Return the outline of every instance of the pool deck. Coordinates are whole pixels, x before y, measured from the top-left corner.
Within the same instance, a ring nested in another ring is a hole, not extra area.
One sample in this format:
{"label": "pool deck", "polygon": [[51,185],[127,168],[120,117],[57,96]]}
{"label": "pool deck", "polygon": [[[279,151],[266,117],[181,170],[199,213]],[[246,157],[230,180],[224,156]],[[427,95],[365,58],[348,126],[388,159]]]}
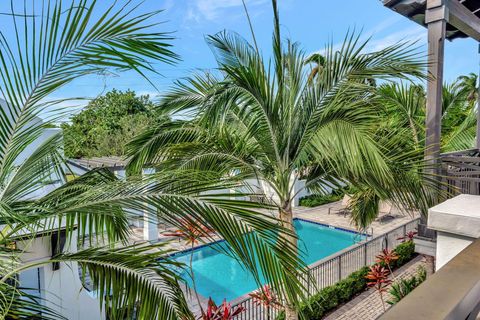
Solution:
{"label": "pool deck", "polygon": [[[357,231],[349,216],[344,216],[343,214],[333,213],[342,208],[341,201],[331,203],[312,208],[302,207],[298,207],[294,208],[294,217],[321,223],[355,231]],[[394,208],[391,213],[393,216],[383,221],[374,221],[366,232],[371,235],[376,236],[387,233],[387,232],[396,228],[401,225],[418,217],[418,214],[407,214],[403,213],[399,210]],[[159,234],[158,241],[168,241],[168,247],[176,251],[182,251],[192,248],[181,240],[164,236],[166,230],[159,227]],[[190,308],[195,314],[199,314],[200,309],[197,300],[193,291],[184,286],[184,290],[186,294],[186,298]],[[132,242],[142,241],[142,229],[136,228],[133,233]],[[200,302],[203,306],[207,306],[207,298],[200,295]],[[217,236],[215,239],[221,240]],[[275,214],[272,210],[271,214]],[[329,211],[333,212],[329,214]]]}
{"label": "pool deck", "polygon": [[[353,223],[351,221],[350,216],[343,216],[345,215],[332,212],[337,212],[342,208],[341,201],[336,202],[312,208],[302,207],[298,207],[294,209],[294,217],[321,223],[352,230],[357,230]],[[374,221],[368,229],[366,230],[368,234],[375,236],[387,233],[389,231],[419,216],[418,213],[407,214],[403,213],[397,208],[393,208],[391,213],[392,217],[386,218],[381,221]],[[329,208],[332,213],[329,214]]]}
{"label": "pool deck", "polygon": [[[321,223],[354,231],[359,231],[351,221],[350,216],[345,216],[342,214],[334,213],[342,208],[341,201],[339,201],[311,208],[303,207],[298,207],[294,208],[294,217]],[[387,233],[387,232],[396,228],[401,225],[418,217],[418,213],[410,214],[402,213],[399,209],[393,208],[391,213],[392,217],[388,218],[383,221],[374,221],[366,231],[370,235],[376,236]],[[183,241],[177,238],[165,236],[164,234],[167,230],[163,228],[159,225],[158,241],[169,241],[169,247],[174,250],[179,251],[190,249],[190,245],[186,245]],[[131,239],[132,243],[143,241],[142,239],[143,235],[141,228],[133,228],[133,234]],[[276,214],[272,211],[270,212],[264,211],[268,214]],[[214,237],[215,240],[220,240],[220,237]],[[332,213],[328,214],[330,210]]]}

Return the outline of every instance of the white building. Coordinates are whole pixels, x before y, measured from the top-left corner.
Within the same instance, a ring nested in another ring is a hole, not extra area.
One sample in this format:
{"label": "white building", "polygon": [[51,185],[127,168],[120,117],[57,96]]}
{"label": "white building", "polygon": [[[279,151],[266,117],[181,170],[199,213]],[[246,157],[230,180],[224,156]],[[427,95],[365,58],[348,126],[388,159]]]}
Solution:
{"label": "white building", "polygon": [[[18,277],[20,287],[29,288],[26,292],[31,295],[39,297],[42,304],[58,312],[68,319],[75,320],[87,319],[92,320],[103,319],[98,300],[83,288],[79,275],[77,263],[61,263],[57,265],[50,263],[45,265],[29,269],[20,273]],[[65,243],[65,249],[73,253],[77,246],[77,240],[74,235],[70,243],[66,243],[61,232],[45,233],[40,232],[32,239],[30,234],[27,238],[17,237],[16,248],[25,251],[20,255],[21,262],[30,263],[46,261],[58,252],[57,244]],[[61,128],[46,128],[38,138],[25,149],[15,161],[15,165],[20,165],[41,145],[53,136],[61,133]],[[63,177],[52,176],[49,183],[29,195],[29,199],[39,198],[47,194],[64,183]],[[37,123],[42,121],[39,117],[31,121]],[[57,237],[63,238],[57,242]],[[0,106],[4,104],[0,100]]]}

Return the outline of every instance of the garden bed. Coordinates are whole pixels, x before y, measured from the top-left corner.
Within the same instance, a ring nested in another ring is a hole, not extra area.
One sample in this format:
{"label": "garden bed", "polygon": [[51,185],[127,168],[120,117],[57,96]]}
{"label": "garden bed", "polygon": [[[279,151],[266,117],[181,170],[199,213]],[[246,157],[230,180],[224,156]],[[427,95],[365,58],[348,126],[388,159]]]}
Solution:
{"label": "garden bed", "polygon": [[[331,286],[326,287],[322,289],[317,293],[311,296],[300,308],[300,312],[305,320],[313,320],[322,319],[353,299],[367,289],[367,281],[366,276],[369,271],[369,267],[363,267],[363,268],[351,274],[346,278]],[[397,246],[394,250],[399,258],[391,263],[392,270],[396,270],[411,260],[416,256],[414,251],[415,247],[413,241],[407,241]],[[279,313],[278,320],[284,319],[283,313]]]}

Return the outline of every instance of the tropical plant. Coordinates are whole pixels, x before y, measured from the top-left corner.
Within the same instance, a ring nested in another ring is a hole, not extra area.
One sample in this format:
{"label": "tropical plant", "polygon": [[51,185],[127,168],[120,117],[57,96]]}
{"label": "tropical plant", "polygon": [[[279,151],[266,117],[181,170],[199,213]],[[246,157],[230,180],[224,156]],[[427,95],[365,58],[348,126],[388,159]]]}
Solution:
{"label": "tropical plant", "polygon": [[400,279],[400,280],[392,284],[391,288],[389,292],[392,298],[386,302],[392,305],[397,303],[417,287],[426,279],[427,273],[425,267],[419,266],[417,270],[415,275],[409,278]]}
{"label": "tropical plant", "polygon": [[392,271],[392,263],[398,260],[399,258],[398,254],[394,250],[390,250],[386,248],[384,249],[383,249],[381,253],[376,256],[376,263],[383,265],[386,265],[389,271],[392,275],[394,277],[395,277]]}
{"label": "tropical plant", "polygon": [[455,151],[469,149],[473,148],[475,145],[477,109],[477,98],[478,94],[477,83],[477,76],[472,73],[467,76],[461,76],[454,82],[445,86],[443,91],[442,124],[442,151]]}
{"label": "tropical plant", "polygon": [[408,232],[403,236],[396,239],[398,240],[402,240],[402,244],[404,242],[410,241],[413,241],[414,237],[419,233],[417,231],[413,231],[413,230]]}
{"label": "tropical plant", "polygon": [[217,306],[213,300],[209,298],[206,312],[204,313],[202,310],[202,315],[197,319],[202,320],[233,320],[237,316],[242,313],[245,309],[241,306],[232,307],[230,303],[227,303],[225,299],[220,306]]}
{"label": "tropical plant", "polygon": [[271,320],[271,309],[278,309],[282,308],[282,303],[278,299],[276,295],[272,290],[269,285],[265,285],[254,292],[248,295],[252,297],[255,304],[262,306],[266,309],[267,316],[267,320]]}
{"label": "tropical plant", "polygon": [[163,120],[161,116],[156,114],[153,108],[153,104],[147,95],[138,96],[132,91],[128,90],[124,92],[115,89],[90,101],[86,107],[72,117],[69,123],[62,123],[61,127],[63,131],[66,156],[71,158],[111,156],[123,156],[126,143],[139,133],[148,127]]}
{"label": "tropical plant", "polygon": [[[174,62],[178,57],[169,49],[171,35],[154,30],[159,26],[150,20],[160,11],[139,12],[140,4],[114,2],[104,11],[97,10],[96,1],[78,0],[65,6],[63,1],[48,1],[39,6],[32,0],[31,6],[24,3],[21,15],[12,1],[13,41],[3,29],[0,35],[0,94],[3,99],[0,110],[0,219],[1,223],[0,244],[0,318],[28,318],[61,319],[62,315],[22,291],[16,278],[19,272],[53,263],[76,269],[78,264],[84,274],[89,274],[102,306],[110,318],[124,319],[134,311],[138,319],[193,319],[180,288],[178,275],[173,271],[181,265],[165,256],[173,252],[161,244],[140,243],[133,246],[127,244],[130,230],[128,220],[137,216],[136,212],[145,212],[147,217],[154,214],[181,229],[182,219],[191,219],[214,230],[228,242],[236,258],[259,280],[260,270],[274,269],[266,278],[279,293],[290,290],[297,296],[301,288],[296,279],[301,271],[294,250],[277,243],[276,238],[292,234],[279,226],[276,219],[251,210],[259,206],[226,198],[221,194],[208,195],[208,191],[217,191],[225,186],[226,179],[217,175],[161,172],[148,177],[119,180],[107,169],[97,169],[65,183],[65,162],[62,153],[61,135],[51,137],[32,152],[26,152],[52,122],[69,111],[58,105],[68,99],[48,100],[57,89],[83,76],[116,71],[134,70],[145,76],[148,71],[154,72],[152,62]],[[57,238],[56,247],[61,248],[61,233],[67,240],[64,250],[57,250],[51,258],[30,262],[22,261],[23,253],[31,251],[36,236]],[[62,185],[52,191],[44,188],[47,181],[56,181]],[[262,258],[259,262],[251,251],[252,246]],[[279,230],[277,235],[272,235],[271,229]],[[39,114],[46,118],[43,122],[38,119]],[[279,284],[288,283],[288,290]],[[249,238],[241,236],[251,231]],[[81,244],[77,251],[76,238]]]}
{"label": "tropical plant", "polygon": [[[349,34],[338,52],[331,44],[325,51],[322,72],[318,72],[314,81],[308,81],[309,66],[305,66],[306,57],[295,42],[282,41],[276,1],[272,1],[274,14],[273,59],[266,60],[255,43],[251,44],[236,33],[223,32],[207,37],[218,63],[219,74],[205,73],[196,75],[178,85],[165,95],[159,107],[164,112],[188,115],[190,119],[168,122],[144,132],[129,144],[128,155],[131,160],[127,169],[132,173],[139,172],[145,164],[157,164],[158,168],[216,171],[227,176],[256,179],[266,186],[263,190],[278,208],[278,214],[285,227],[293,231],[292,203],[295,195],[302,190],[294,190],[298,179],[306,179],[306,188],[321,193],[342,181],[363,188],[375,186],[375,197],[362,200],[374,201],[389,198],[407,206],[427,208],[424,184],[414,167],[399,156],[388,158],[386,144],[379,145],[372,134],[380,124],[377,118],[382,107],[378,96],[377,87],[371,79],[391,80],[401,78],[423,77],[423,64],[408,43],[401,43],[376,52],[364,53],[367,42],[360,42],[357,35]],[[367,225],[378,215],[378,209],[371,218],[362,221],[363,211],[355,217],[359,225]],[[288,319],[297,318],[291,305],[287,307]],[[285,240],[296,248],[296,238],[292,237]]]}
{"label": "tropical plant", "polygon": [[[441,147],[442,151],[455,151],[473,148],[475,139],[476,129],[476,119],[477,85],[476,87],[477,77],[474,73],[467,76],[461,76],[455,81],[444,85],[442,93],[442,134]],[[383,121],[390,129],[395,131],[408,129],[404,138],[410,135],[410,139],[403,140],[414,142],[409,144],[402,143],[405,148],[418,148],[423,145],[425,138],[425,103],[426,95],[425,90],[422,86],[415,84],[395,83],[397,84],[385,84],[381,86],[380,91],[386,110]]]}
{"label": "tropical plant", "polygon": [[369,273],[365,277],[367,280],[367,286],[372,287],[378,292],[382,305],[384,311],[386,310],[383,295],[384,292],[386,292],[386,289],[392,282],[388,277],[390,273],[388,269],[378,264],[376,264],[372,266],[371,265]]}
{"label": "tropical plant", "polygon": [[323,71],[323,68],[325,64],[325,58],[322,54],[318,53],[314,53],[305,59],[304,64],[314,64],[308,76],[308,81],[311,82],[316,78],[321,78],[316,76]]}
{"label": "tropical plant", "polygon": [[193,290],[202,314],[204,313],[201,302],[196,285],[195,276],[193,269],[193,264],[194,246],[199,242],[200,238],[209,236],[214,231],[204,225],[200,225],[194,221],[191,217],[183,218],[180,224],[182,229],[178,229],[173,232],[167,232],[163,235],[169,236],[178,237],[183,240],[186,244],[191,246],[190,251],[189,267],[191,280],[192,280],[192,288]]}

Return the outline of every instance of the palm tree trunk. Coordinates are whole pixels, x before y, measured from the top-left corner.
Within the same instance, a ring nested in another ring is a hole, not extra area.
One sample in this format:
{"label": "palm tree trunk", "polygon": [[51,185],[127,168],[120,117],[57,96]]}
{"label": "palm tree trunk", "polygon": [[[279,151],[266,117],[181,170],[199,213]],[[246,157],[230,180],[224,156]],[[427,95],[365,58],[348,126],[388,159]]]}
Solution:
{"label": "palm tree trunk", "polygon": [[[291,206],[291,202],[288,200],[283,202],[279,213],[283,226],[294,233],[295,231],[293,224],[293,211]],[[298,315],[297,311],[293,305],[287,302],[285,309],[285,320],[298,320]],[[293,235],[288,235],[284,237],[288,244],[298,252],[298,245],[296,237]]]}

